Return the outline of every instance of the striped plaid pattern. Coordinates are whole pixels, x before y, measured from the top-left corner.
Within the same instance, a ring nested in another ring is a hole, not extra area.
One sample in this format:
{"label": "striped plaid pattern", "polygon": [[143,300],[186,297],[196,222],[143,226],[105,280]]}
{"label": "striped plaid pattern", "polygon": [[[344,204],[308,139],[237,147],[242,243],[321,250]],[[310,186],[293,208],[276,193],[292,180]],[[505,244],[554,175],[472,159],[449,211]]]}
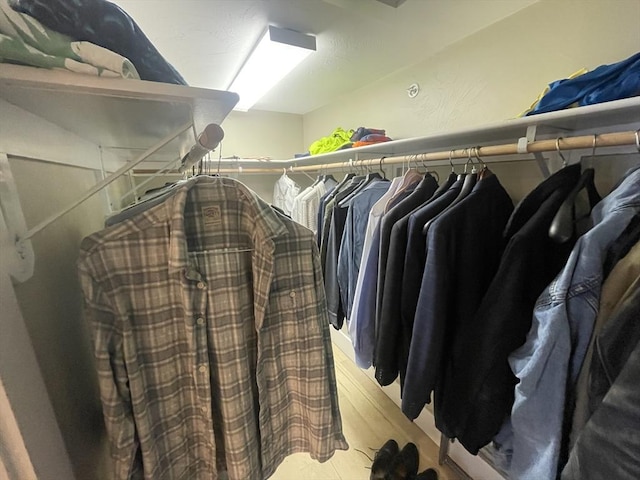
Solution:
{"label": "striped plaid pattern", "polygon": [[134,217],[83,240],[78,267],[85,300],[85,314],[93,329],[94,348],[105,419],[117,479],[215,479],[225,470],[230,480],[266,479],[288,454],[306,452],[319,461],[327,461],[337,449],[348,448],[342,433],[326,305],[318,255],[312,232],[278,214],[238,181],[197,177],[179,187],[170,199]]}

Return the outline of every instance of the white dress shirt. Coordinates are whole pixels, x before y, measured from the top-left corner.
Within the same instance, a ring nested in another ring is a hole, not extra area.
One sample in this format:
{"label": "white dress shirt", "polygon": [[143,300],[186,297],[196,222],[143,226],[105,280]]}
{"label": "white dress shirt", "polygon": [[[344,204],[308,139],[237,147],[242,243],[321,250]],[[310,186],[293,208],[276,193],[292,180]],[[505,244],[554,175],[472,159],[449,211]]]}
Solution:
{"label": "white dress shirt", "polygon": [[358,274],[354,296],[352,310],[348,327],[349,335],[356,351],[356,356],[357,364],[362,368],[367,368],[372,365],[368,361],[358,358],[357,340],[357,328],[362,314],[360,298],[363,294],[365,271],[364,266],[371,250],[373,237],[376,227],[380,222],[385,211],[388,202],[398,191],[402,187],[403,177],[397,177],[392,180],[390,188],[373,206],[369,214],[366,232],[364,241],[360,268]]}
{"label": "white dress shirt", "polygon": [[291,217],[295,198],[300,192],[300,187],[289,177],[284,173],[276,182],[274,186],[273,201],[273,205],[279,208]]}

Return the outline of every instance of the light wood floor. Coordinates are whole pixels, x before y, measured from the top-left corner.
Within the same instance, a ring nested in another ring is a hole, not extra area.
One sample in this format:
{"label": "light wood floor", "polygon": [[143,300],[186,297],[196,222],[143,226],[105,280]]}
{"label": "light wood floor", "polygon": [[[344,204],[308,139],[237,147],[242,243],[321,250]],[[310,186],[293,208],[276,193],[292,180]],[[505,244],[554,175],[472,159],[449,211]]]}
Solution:
{"label": "light wood floor", "polygon": [[415,442],[420,454],[420,471],[430,467],[438,469],[440,480],[457,480],[455,474],[447,467],[437,465],[438,447],[418,427],[407,419],[396,405],[378,388],[376,384],[334,345],[335,366],[343,427],[343,431],[350,446],[349,451],[339,451],[328,461],[322,464],[312,460],[307,453],[294,454],[286,459],[270,480],[369,480],[371,462],[375,452],[390,438],[396,439],[401,448],[408,442]]}

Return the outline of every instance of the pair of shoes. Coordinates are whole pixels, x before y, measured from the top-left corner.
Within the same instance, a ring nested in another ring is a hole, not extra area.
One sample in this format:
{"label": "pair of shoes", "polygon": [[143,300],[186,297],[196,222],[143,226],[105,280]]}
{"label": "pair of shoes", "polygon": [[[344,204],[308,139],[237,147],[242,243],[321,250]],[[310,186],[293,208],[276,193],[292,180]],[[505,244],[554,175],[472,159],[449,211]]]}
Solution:
{"label": "pair of shoes", "polygon": [[399,447],[396,441],[391,439],[386,442],[376,454],[372,466],[370,480],[385,480],[387,477],[388,470],[393,460],[399,454]]}
{"label": "pair of shoes", "polygon": [[428,468],[428,469],[415,476],[413,480],[438,480],[438,474],[436,470],[432,468]]}
{"label": "pair of shoes", "polygon": [[370,480],[411,480],[416,476],[419,464],[419,456],[417,448],[415,444],[409,442],[401,451],[395,440],[389,439],[376,454],[373,463],[370,478]]}
{"label": "pair of shoes", "polygon": [[389,480],[412,480],[417,473],[419,465],[419,457],[418,450],[415,444],[409,442],[395,457],[392,462],[387,478]]}

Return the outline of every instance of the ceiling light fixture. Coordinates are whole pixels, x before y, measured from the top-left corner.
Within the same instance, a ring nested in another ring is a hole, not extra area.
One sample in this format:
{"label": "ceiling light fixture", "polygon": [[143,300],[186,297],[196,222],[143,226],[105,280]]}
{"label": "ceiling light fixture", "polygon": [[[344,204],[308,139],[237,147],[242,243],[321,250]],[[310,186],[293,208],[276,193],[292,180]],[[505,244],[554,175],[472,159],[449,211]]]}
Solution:
{"label": "ceiling light fixture", "polygon": [[315,36],[303,34],[299,32],[273,26],[269,26],[266,32],[253,50],[228,89],[239,94],[240,99],[234,110],[247,111],[263,96],[311,53],[316,50],[316,40]]}

